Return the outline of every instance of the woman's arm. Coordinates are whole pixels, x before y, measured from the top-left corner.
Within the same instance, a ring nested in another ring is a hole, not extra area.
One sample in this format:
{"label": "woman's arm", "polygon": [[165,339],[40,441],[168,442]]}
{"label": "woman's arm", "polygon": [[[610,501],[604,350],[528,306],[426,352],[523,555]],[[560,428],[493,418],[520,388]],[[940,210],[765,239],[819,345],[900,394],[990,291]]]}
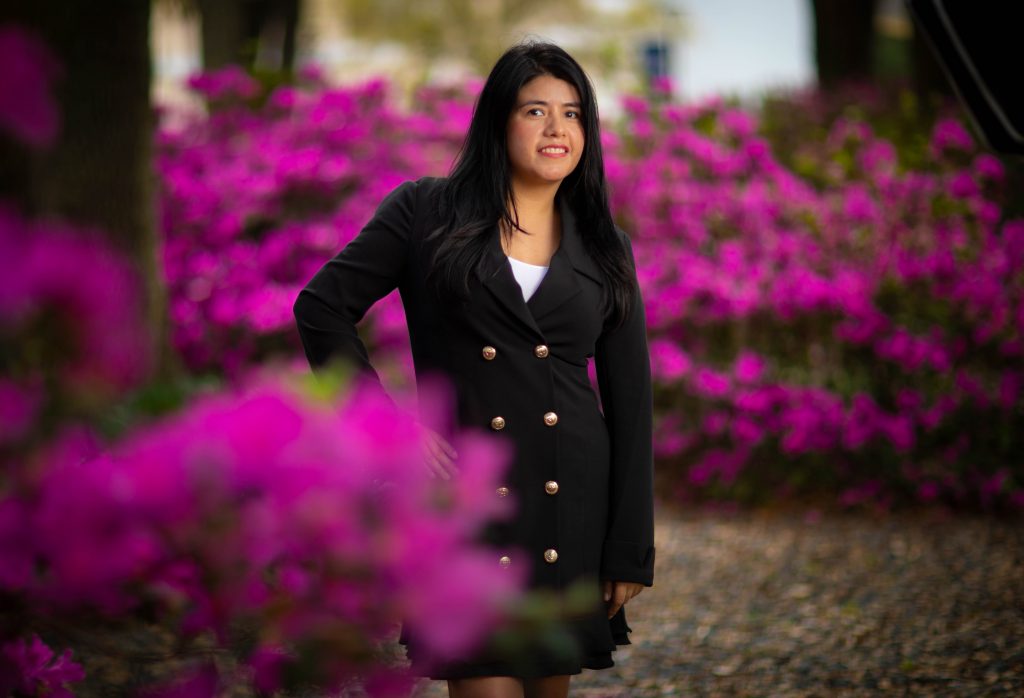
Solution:
{"label": "woman's arm", "polygon": [[[320,370],[336,358],[350,362],[389,400],[355,326],[375,302],[401,285],[407,270],[413,225],[416,218],[416,201],[418,182],[406,181],[383,198],[372,218],[349,244],[318,271],[297,297],[293,309],[306,356],[314,371]],[[455,450],[442,436],[422,425],[424,464],[433,475],[448,479],[459,472],[453,461],[458,458]]]}
{"label": "woman's arm", "polygon": [[[601,334],[595,349],[595,364],[602,403],[611,443],[611,469],[609,521],[604,543],[600,577],[605,580],[637,583],[652,587],[654,561],[653,528],[652,390],[644,305],[637,285],[637,292],[623,324],[615,330]],[[629,254],[635,277],[635,261],[628,237],[620,231]]]}
{"label": "woman's arm", "polygon": [[415,203],[417,182],[407,181],[397,187],[383,199],[372,218],[354,239],[320,269],[298,295],[293,310],[306,356],[314,371],[320,370],[335,358],[347,360],[379,386],[380,379],[370,362],[366,348],[357,331],[356,325],[375,302],[399,286],[406,271],[412,226],[415,219]]}

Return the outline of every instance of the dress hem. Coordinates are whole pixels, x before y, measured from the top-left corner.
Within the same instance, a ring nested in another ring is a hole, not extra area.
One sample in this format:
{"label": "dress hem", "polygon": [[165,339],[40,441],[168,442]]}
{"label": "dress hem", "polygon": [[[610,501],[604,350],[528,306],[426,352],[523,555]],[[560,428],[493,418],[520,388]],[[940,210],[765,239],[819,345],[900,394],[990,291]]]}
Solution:
{"label": "dress hem", "polygon": [[[585,656],[580,661],[544,662],[537,662],[526,668],[521,664],[516,665],[500,661],[478,662],[429,668],[420,666],[409,656],[410,652],[407,643],[399,641],[405,647],[407,659],[411,662],[410,672],[416,676],[433,680],[441,680],[495,676],[507,676],[522,679],[532,679],[563,675],[580,675],[583,669],[594,670],[601,670],[614,667],[615,663],[611,654],[613,650]],[[614,641],[616,646],[632,644],[627,634],[615,634]]]}

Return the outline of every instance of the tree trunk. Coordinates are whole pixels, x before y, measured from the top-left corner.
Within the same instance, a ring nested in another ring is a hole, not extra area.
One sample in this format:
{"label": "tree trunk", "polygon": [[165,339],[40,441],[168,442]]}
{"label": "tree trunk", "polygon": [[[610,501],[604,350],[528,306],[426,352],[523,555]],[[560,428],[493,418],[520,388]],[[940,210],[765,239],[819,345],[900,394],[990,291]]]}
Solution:
{"label": "tree trunk", "polygon": [[199,0],[201,20],[202,54],[203,67],[207,70],[216,69],[231,64],[249,65],[252,55],[245,57],[246,29],[244,0]]}
{"label": "tree trunk", "polygon": [[155,177],[152,165],[152,147],[155,117],[150,102],[149,3],[136,0],[95,0],[85,3],[50,0],[21,0],[7,5],[0,15],[37,33],[45,41],[62,65],[62,76],[56,83],[56,95],[63,123],[55,146],[28,154],[28,165],[20,171],[25,180],[15,185],[29,214],[52,214],[101,231],[111,243],[135,263],[144,287],[147,328],[154,342],[156,369],[168,369],[170,358],[165,293],[156,261],[156,233],[154,207]]}
{"label": "tree trunk", "polygon": [[861,80],[870,78],[872,73],[872,54],[876,0],[812,0],[814,12],[815,32],[815,55],[819,85],[828,88],[849,80]]}
{"label": "tree trunk", "polygon": [[[274,57],[273,63],[262,67],[274,70],[290,71],[293,65],[296,48],[295,42],[300,10],[299,0],[198,0],[201,16],[203,65],[206,70],[219,68],[229,64],[238,64],[252,70],[259,50]],[[275,45],[261,47],[260,42],[268,42]]]}
{"label": "tree trunk", "polygon": [[296,37],[298,29],[300,16],[300,0],[282,0],[280,4],[283,17],[284,29],[284,35],[282,49],[282,70],[289,72],[293,71],[296,52]]}
{"label": "tree trunk", "polygon": [[920,29],[915,26],[911,47],[913,75],[913,82],[915,91],[921,99],[921,103],[926,105],[931,104],[933,95],[940,95],[945,98],[955,97],[954,91],[939,62],[927,40]]}

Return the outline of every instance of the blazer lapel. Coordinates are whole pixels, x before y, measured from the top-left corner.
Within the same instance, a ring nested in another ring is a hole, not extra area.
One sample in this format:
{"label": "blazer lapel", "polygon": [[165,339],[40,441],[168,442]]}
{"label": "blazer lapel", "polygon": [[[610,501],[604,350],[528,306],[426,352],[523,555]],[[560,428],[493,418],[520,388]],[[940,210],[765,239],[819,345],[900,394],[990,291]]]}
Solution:
{"label": "blazer lapel", "polygon": [[548,270],[540,285],[527,303],[523,301],[521,288],[516,281],[510,264],[502,248],[498,225],[493,226],[487,246],[487,263],[482,273],[478,273],[481,282],[508,311],[539,336],[544,338],[537,321],[549,314],[582,291],[576,272],[580,272],[588,276],[598,283],[603,285],[603,276],[583,246],[574,215],[564,198],[559,196],[558,202],[562,226],[562,235],[559,247],[553,256]]}
{"label": "blazer lapel", "polygon": [[582,290],[575,272],[580,272],[590,277],[599,284],[603,284],[603,277],[599,269],[585,250],[575,217],[564,197],[560,196],[558,202],[561,217],[562,233],[560,245],[551,261],[549,269],[537,290],[527,304],[535,320],[539,320],[570,300]]}
{"label": "blazer lapel", "polygon": [[501,246],[499,226],[493,225],[486,251],[487,259],[486,269],[478,275],[482,283],[501,305],[537,335],[543,337],[541,332],[523,299],[522,290],[515,278],[509,262]]}

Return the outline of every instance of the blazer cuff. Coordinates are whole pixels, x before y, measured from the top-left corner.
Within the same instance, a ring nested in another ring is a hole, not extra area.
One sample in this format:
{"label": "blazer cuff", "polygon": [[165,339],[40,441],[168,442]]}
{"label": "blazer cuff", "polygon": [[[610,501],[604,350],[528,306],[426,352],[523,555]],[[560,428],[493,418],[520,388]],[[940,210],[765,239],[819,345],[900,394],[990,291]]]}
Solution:
{"label": "blazer cuff", "polygon": [[653,585],[653,574],[655,555],[655,550],[654,546],[619,540],[608,540],[604,541],[601,567],[601,578],[607,580],[639,583],[649,587]]}

